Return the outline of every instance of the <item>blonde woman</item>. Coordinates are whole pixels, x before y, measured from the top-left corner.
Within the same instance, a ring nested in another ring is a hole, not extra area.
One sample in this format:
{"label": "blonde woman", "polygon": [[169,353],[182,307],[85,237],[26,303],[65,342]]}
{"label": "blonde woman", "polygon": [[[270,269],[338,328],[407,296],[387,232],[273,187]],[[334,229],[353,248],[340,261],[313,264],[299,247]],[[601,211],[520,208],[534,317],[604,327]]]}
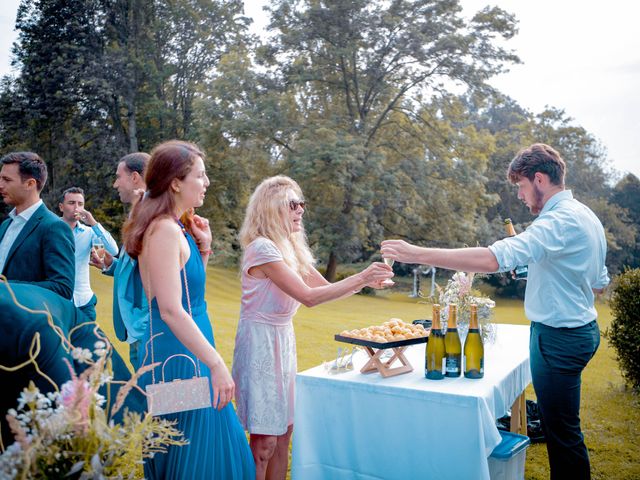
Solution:
{"label": "blonde woman", "polygon": [[383,281],[393,276],[391,268],[382,263],[373,263],[361,272],[333,284],[327,282],[314,267],[314,259],[307,244],[302,221],[305,205],[301,190],[296,181],[284,176],[276,176],[264,180],[251,196],[240,235],[240,241],[244,251],[241,274],[242,286],[242,303],[235,347],[232,373],[236,386],[236,401],[240,421],[250,434],[250,444],[256,465],[256,479],[285,479],[288,461],[288,449],[293,428],[294,386],[296,371],[296,349],[292,318],[301,304],[310,307],[356,293],[365,286],[380,288]]}

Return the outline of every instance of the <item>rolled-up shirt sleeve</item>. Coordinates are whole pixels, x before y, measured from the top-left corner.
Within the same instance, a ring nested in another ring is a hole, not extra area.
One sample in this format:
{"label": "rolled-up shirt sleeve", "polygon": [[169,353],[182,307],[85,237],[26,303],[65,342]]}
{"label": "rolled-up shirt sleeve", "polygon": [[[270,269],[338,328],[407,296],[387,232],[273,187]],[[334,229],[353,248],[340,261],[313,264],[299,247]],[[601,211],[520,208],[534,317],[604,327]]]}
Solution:
{"label": "rolled-up shirt sleeve", "polygon": [[603,268],[601,272],[597,282],[593,285],[593,288],[597,289],[601,289],[606,287],[610,282],[610,278],[608,274],[607,266],[603,266]]}
{"label": "rolled-up shirt sleeve", "polygon": [[563,232],[556,231],[557,227],[551,222],[542,219],[538,219],[523,232],[515,236],[505,238],[494,243],[488,247],[495,256],[499,266],[498,272],[503,272],[512,270],[519,266],[527,265],[538,262],[546,256],[561,251],[564,246],[564,237]]}

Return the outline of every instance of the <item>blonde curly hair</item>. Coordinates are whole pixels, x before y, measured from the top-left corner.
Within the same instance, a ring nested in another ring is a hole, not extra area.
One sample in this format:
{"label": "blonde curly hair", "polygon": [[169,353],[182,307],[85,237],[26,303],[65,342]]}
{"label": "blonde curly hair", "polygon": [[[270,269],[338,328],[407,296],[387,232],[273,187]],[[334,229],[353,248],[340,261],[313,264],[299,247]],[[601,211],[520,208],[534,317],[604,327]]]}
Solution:
{"label": "blonde curly hair", "polygon": [[294,191],[300,199],[303,194],[297,182],[286,176],[279,175],[263,180],[254,191],[250,198],[243,223],[239,233],[240,243],[244,251],[257,237],[264,237],[274,242],[280,251],[286,264],[303,277],[308,274],[315,264],[315,260],[309,248],[303,226],[301,232],[293,232],[289,218],[289,204],[288,191]]}

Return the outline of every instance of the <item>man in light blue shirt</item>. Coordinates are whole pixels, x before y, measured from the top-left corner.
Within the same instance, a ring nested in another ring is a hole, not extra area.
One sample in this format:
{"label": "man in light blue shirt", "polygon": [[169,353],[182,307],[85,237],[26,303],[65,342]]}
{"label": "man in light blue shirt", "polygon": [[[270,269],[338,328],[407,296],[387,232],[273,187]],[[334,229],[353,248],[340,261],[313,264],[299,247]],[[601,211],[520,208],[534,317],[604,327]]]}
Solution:
{"label": "man in light blue shirt", "polygon": [[72,230],[75,244],[75,282],[73,294],[73,303],[93,321],[97,320],[95,307],[97,299],[90,286],[89,263],[92,250],[95,244],[97,252],[104,256],[104,251],[114,255],[118,252],[117,243],[109,233],[96,221],[91,213],[84,208],[85,204],[84,191],[78,187],[70,187],[63,192],[59,205],[59,209],[62,213],[62,218]]}
{"label": "man in light blue shirt", "polygon": [[509,180],[518,186],[518,196],[538,218],[521,234],[498,241],[487,248],[437,249],[417,247],[401,240],[390,240],[382,243],[383,257],[409,263],[418,263],[451,269],[484,273],[512,271],[517,265],[528,265],[528,277],[525,295],[525,313],[531,322],[530,359],[533,383],[539,405],[547,443],[552,479],[590,479],[589,455],[582,436],[579,417],[581,373],[598,348],[600,339],[593,293],[600,293],[609,282],[605,261],[606,253],[606,239],[602,224],[590,209],[573,198],[572,192],[564,189],[565,164],[557,151],[545,144],[535,144],[520,151],[510,164],[508,171]]}

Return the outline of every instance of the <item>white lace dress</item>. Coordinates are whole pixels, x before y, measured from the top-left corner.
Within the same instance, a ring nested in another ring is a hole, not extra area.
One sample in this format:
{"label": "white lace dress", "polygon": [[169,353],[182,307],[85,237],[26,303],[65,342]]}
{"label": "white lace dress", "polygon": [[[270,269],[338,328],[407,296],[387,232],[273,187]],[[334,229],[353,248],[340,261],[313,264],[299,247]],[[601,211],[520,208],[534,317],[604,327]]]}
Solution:
{"label": "white lace dress", "polygon": [[236,387],[237,414],[247,432],[266,435],[282,435],[293,422],[295,377],[297,369],[296,349],[292,318],[301,304],[282,291],[268,278],[262,279],[251,276],[247,271],[252,267],[283,260],[281,253],[270,239],[259,237],[246,247],[242,267],[242,299],[240,317],[236,336],[232,372]]}

